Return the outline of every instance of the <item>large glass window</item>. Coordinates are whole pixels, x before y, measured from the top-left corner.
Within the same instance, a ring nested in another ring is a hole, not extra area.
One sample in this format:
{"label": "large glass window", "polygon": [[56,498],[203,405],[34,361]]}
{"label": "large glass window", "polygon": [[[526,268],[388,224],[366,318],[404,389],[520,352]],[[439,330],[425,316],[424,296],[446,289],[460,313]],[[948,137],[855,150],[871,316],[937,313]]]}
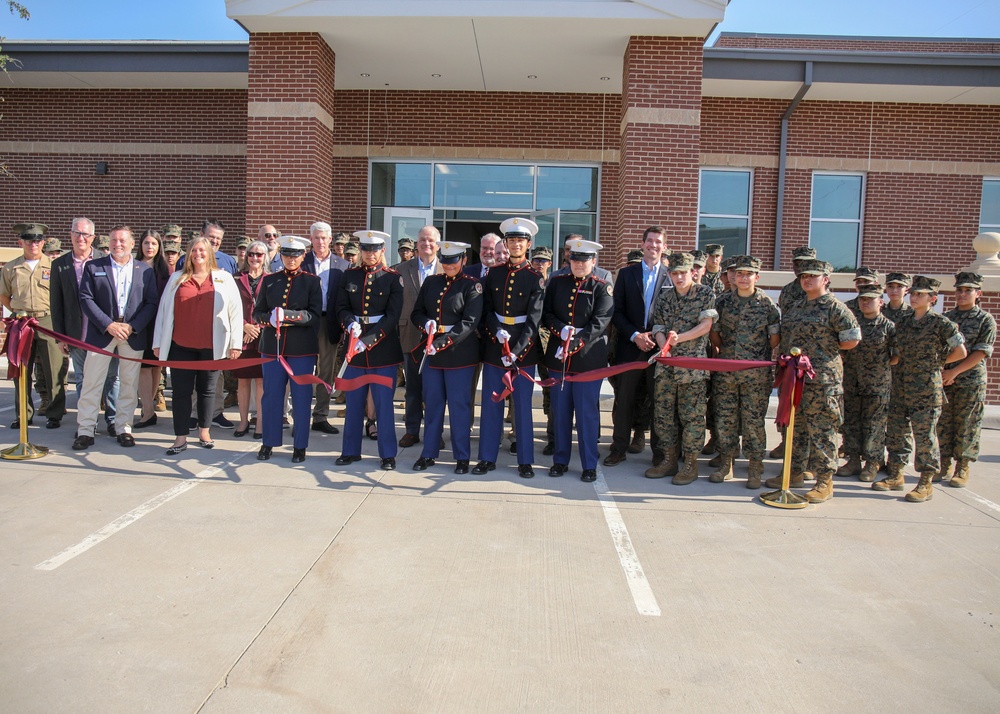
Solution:
{"label": "large glass window", "polygon": [[409,207],[430,208],[431,163],[373,163],[371,174],[371,206],[388,207]]}
{"label": "large glass window", "polygon": [[817,250],[817,258],[830,262],[836,271],[845,272],[852,271],[858,267],[861,244],[863,216],[864,176],[860,174],[845,174],[813,173],[812,186],[810,232],[810,245]]}
{"label": "large glass window", "polygon": [[434,202],[436,207],[459,208],[486,208],[531,209],[534,201],[534,166],[467,164],[434,164]]}
{"label": "large glass window", "polygon": [[751,205],[752,171],[744,169],[735,170],[723,169],[701,169],[700,176],[698,247],[702,249],[709,244],[721,244],[725,255],[740,255],[748,253]]}
{"label": "large glass window", "polygon": [[985,178],[983,184],[979,232],[1000,232],[1000,178]]}
{"label": "large glass window", "polygon": [[557,208],[567,211],[595,211],[597,203],[597,169],[584,167],[563,167],[541,166],[538,171],[535,209],[542,210]]}

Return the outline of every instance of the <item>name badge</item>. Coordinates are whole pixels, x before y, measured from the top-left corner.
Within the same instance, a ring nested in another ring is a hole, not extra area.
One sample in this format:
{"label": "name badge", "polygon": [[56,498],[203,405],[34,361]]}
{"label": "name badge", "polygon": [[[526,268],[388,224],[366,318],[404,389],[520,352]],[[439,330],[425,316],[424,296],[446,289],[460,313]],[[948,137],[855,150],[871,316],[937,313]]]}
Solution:
{"label": "name badge", "polygon": [[213,280],[216,283],[220,283],[220,284],[224,282],[223,279],[219,278],[217,278]]}

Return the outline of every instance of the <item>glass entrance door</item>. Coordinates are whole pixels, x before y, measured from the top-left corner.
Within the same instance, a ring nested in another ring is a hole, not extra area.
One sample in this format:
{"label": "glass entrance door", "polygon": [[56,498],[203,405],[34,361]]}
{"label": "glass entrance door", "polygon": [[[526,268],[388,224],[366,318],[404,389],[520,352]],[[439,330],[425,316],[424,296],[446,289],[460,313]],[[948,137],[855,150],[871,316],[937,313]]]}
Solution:
{"label": "glass entrance door", "polygon": [[394,262],[393,258],[398,255],[397,250],[398,241],[405,237],[416,243],[419,230],[427,225],[433,225],[433,211],[428,209],[398,208],[384,208],[384,218],[383,231],[391,236],[390,245],[386,246],[386,259],[390,264]]}
{"label": "glass entrance door", "polygon": [[559,256],[561,249],[560,231],[561,215],[561,209],[556,208],[542,211],[531,212],[531,218],[538,226],[539,230],[532,243],[532,248],[545,247],[552,249],[554,258],[552,263],[557,268],[560,264]]}

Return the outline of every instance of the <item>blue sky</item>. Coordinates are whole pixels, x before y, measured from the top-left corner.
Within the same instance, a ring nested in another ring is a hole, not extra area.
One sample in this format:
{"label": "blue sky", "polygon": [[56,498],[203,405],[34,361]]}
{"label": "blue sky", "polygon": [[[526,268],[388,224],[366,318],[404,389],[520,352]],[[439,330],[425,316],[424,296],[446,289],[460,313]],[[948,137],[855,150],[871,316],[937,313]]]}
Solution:
{"label": "blue sky", "polygon": [[[731,0],[725,21],[720,28],[724,31],[817,34],[950,37],[1000,37],[1000,0],[840,0],[824,2],[813,0]],[[22,21],[0,11],[0,35],[10,39],[95,40],[106,39],[245,40],[247,36],[240,26],[226,17],[224,0],[20,0],[32,14],[30,21]]]}

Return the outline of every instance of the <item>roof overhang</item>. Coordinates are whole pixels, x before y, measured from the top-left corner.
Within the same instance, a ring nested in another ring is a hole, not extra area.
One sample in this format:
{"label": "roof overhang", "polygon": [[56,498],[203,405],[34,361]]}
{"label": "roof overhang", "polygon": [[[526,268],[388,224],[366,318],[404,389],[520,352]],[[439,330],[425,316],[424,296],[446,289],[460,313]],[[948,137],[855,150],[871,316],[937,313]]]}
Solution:
{"label": "roof overhang", "polygon": [[336,89],[382,89],[550,92],[621,93],[623,53],[631,36],[707,37],[723,18],[728,0],[428,0],[420,2],[406,0],[227,0],[227,14],[252,33],[289,32],[318,32],[336,53]]}

